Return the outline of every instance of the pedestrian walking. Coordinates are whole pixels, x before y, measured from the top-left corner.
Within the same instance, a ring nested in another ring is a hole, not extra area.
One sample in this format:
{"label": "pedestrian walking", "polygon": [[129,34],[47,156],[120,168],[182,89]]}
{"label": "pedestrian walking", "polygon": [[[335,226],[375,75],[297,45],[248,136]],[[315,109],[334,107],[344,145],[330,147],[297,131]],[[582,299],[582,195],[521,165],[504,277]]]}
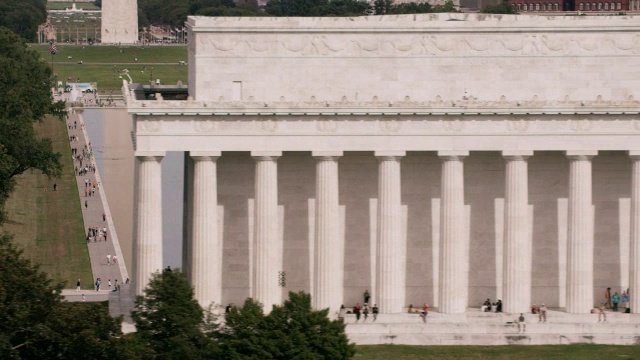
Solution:
{"label": "pedestrian walking", "polygon": [[112,258],[111,254],[108,254],[107,257],[107,261],[108,265],[111,265],[111,256]]}
{"label": "pedestrian walking", "polygon": [[103,212],[102,216],[103,222],[106,221],[106,214]]}
{"label": "pedestrian walking", "polygon": [[539,309],[539,322],[543,322],[546,323],[547,319],[546,317],[547,313],[547,307],[544,305],[546,304],[542,304]]}
{"label": "pedestrian walking", "polygon": [[377,316],[379,312],[379,308],[378,308],[377,304],[374,304],[372,308],[373,319],[374,323],[377,319]]}
{"label": "pedestrian walking", "polygon": [[57,183],[54,183],[53,186],[53,191],[57,191]]}
{"label": "pedestrian walking", "polygon": [[81,281],[79,278],[77,281],[76,287],[76,291],[78,291],[78,293],[81,289]]}
{"label": "pedestrian walking", "polygon": [[108,279],[108,288],[111,289],[111,286],[112,284],[110,279]]}
{"label": "pedestrian walking", "polygon": [[85,294],[82,294],[82,302],[85,302],[86,300]]}
{"label": "pedestrian walking", "polygon": [[112,260],[112,262],[114,265],[117,264],[117,256],[115,255],[113,255]]}
{"label": "pedestrian walking", "polygon": [[88,202],[86,199],[84,204],[86,209],[88,208]]}

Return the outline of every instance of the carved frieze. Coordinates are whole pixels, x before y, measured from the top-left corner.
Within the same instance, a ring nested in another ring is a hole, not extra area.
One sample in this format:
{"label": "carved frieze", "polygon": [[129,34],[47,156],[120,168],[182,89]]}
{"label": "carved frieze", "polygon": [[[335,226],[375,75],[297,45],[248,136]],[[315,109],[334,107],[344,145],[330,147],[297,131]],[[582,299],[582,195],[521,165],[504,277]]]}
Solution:
{"label": "carved frieze", "polygon": [[316,116],[198,116],[179,121],[179,116],[153,116],[146,120],[142,117],[138,117],[137,136],[170,135],[197,135],[206,134],[220,136],[244,136],[249,135],[264,136],[275,135],[298,136],[328,136],[341,135],[384,136],[467,136],[471,135],[510,136],[571,135],[579,134],[590,135],[616,135],[634,133],[640,133],[640,119],[634,115],[596,115],[584,116],[576,115],[532,116],[498,115],[473,116],[448,116],[444,115],[424,116],[406,115],[350,116],[336,115],[332,117],[315,115]]}
{"label": "carved frieze", "polygon": [[612,55],[631,55],[640,54],[640,34],[632,32],[604,33],[524,33],[493,33],[471,34],[444,33],[436,34],[411,33],[366,35],[346,32],[338,35],[320,35],[312,33],[303,34],[273,34],[257,33],[252,35],[242,34],[198,34],[197,39],[199,56],[318,56],[328,57],[407,56],[452,56],[467,55],[480,57],[485,56],[513,55],[530,56],[564,56],[593,55],[601,53]]}

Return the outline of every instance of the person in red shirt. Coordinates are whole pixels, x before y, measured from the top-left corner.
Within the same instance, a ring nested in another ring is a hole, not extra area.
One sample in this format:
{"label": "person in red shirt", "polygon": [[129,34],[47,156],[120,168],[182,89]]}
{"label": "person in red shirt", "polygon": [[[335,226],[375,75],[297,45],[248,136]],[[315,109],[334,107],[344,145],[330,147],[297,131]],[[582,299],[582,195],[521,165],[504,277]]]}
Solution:
{"label": "person in red shirt", "polygon": [[423,306],[422,311],[420,315],[425,323],[426,323],[426,318],[428,314],[429,310],[428,304],[425,303]]}
{"label": "person in red shirt", "polygon": [[360,319],[362,307],[361,307],[360,303],[357,303],[353,308],[353,312],[356,316],[356,321],[357,323]]}

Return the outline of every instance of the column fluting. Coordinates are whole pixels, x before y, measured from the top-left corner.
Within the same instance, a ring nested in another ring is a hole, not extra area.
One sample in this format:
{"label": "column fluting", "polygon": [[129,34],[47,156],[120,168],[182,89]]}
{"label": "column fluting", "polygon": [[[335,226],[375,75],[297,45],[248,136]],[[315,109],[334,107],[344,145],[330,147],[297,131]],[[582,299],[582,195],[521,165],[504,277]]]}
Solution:
{"label": "column fluting", "polygon": [[313,155],[316,161],[316,199],[315,206],[316,210],[315,227],[315,260],[313,304],[315,309],[330,308],[330,314],[338,312],[343,301],[344,242],[339,237],[339,193],[338,162],[341,152],[323,153],[314,151]]}
{"label": "column fluting", "polygon": [[469,247],[465,212],[464,201],[464,174],[463,161],[469,152],[438,152],[442,162],[441,187],[440,233],[441,239],[440,250],[439,309],[441,313],[465,313],[468,301],[468,275]]}
{"label": "column fluting", "polygon": [[376,299],[381,313],[401,313],[404,309],[406,274],[406,239],[402,238],[401,225],[402,216],[401,199],[401,159],[406,153],[398,151],[399,152],[375,152],[378,159],[378,187],[377,236],[378,242]]}
{"label": "column fluting", "polygon": [[163,266],[162,225],[162,189],[161,162],[165,153],[147,153],[137,152],[136,156],[138,163],[136,215],[136,233],[134,251],[134,289],[136,295],[142,295],[152,276],[156,271],[161,271]]}
{"label": "column fluting", "polygon": [[592,158],[597,152],[567,152],[567,157],[570,161],[569,188],[569,202],[567,252],[567,287],[566,312],[571,313],[589,313],[594,306],[593,297],[593,268],[594,234],[592,192]]}
{"label": "column fluting", "polygon": [[528,168],[527,159],[533,152],[524,152],[520,154],[504,152],[503,156],[506,162],[505,202],[504,213],[503,290],[504,313],[527,313],[531,304],[532,258],[532,246],[530,234],[528,192]]}
{"label": "column fluting", "polygon": [[254,249],[255,253],[254,298],[263,304],[265,312],[269,313],[274,305],[279,305],[282,300],[282,292],[279,282],[279,276],[282,269],[283,255],[282,240],[279,236],[278,191],[277,161],[281,153],[255,153],[251,154],[255,162],[255,245]]}
{"label": "column fluting", "polygon": [[640,313],[640,151],[631,151],[629,154],[632,162],[631,197],[631,228],[630,259],[630,271],[629,284],[630,294],[629,299],[631,312],[636,313]]}
{"label": "column fluting", "polygon": [[192,239],[190,255],[189,274],[191,284],[194,289],[195,297],[202,307],[207,308],[211,303],[221,304],[222,282],[222,239],[219,238],[217,188],[217,167],[216,163],[219,153],[204,153],[192,152],[191,157],[193,161],[193,190]]}

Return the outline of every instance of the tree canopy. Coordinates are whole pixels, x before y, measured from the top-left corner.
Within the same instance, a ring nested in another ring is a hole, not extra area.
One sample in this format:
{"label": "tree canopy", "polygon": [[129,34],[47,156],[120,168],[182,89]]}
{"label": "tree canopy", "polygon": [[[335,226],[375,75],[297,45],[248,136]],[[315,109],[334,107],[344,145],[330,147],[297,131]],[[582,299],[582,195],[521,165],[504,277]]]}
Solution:
{"label": "tree canopy", "polygon": [[0,0],[0,27],[3,26],[13,31],[20,36],[29,41],[34,41],[37,37],[37,30],[39,25],[45,22],[47,17],[46,4],[46,0]]}
{"label": "tree canopy", "polygon": [[62,285],[54,283],[34,265],[22,256],[22,252],[12,245],[10,235],[4,234],[0,236],[0,359],[99,359],[122,358],[126,352],[121,339],[120,323],[122,319],[115,319],[110,317],[105,306],[101,304],[72,303],[64,303],[60,294]]}
{"label": "tree canopy", "polygon": [[30,169],[37,169],[50,176],[56,176],[61,172],[60,154],[53,153],[51,141],[37,137],[34,125],[42,120],[48,114],[52,114],[61,119],[65,117],[64,103],[60,101],[53,103],[51,93],[51,71],[36,52],[27,48],[26,44],[17,35],[6,29],[0,27],[0,95],[0,145],[0,222],[4,221],[4,205],[15,184],[15,177]]}
{"label": "tree canopy", "polygon": [[139,0],[139,14],[141,27],[150,24],[157,25],[182,26],[188,15],[217,16],[264,16],[287,17],[334,16],[356,16],[392,14],[407,14],[441,12],[455,12],[456,10],[452,0],[448,0],[444,5],[433,6],[427,2],[407,3],[394,4],[392,0],[377,0],[371,5],[367,0],[270,0],[263,9],[259,8],[256,0],[247,0],[235,2],[231,0]]}
{"label": "tree canopy", "polygon": [[145,295],[136,297],[136,303],[132,316],[136,325],[137,332],[131,335],[130,342],[137,343],[136,347],[144,350],[145,356],[160,359],[206,359],[215,358],[217,347],[204,331],[207,327],[203,310],[194,298],[194,293],[185,276],[179,271],[164,270],[161,274],[155,274],[145,291]]}
{"label": "tree canopy", "polygon": [[517,14],[518,11],[516,6],[508,2],[503,2],[496,4],[491,4],[486,6],[481,9],[481,13],[505,14]]}
{"label": "tree canopy", "polygon": [[344,323],[338,320],[331,320],[327,317],[328,309],[317,311],[312,310],[310,295],[303,292],[290,292],[288,300],[281,306],[275,306],[269,315],[264,315],[260,304],[251,299],[247,299],[242,307],[226,315],[226,323],[217,334],[222,348],[223,359],[236,359],[240,358],[253,359],[351,359],[355,354],[355,346],[349,342],[344,331],[345,327]]}

